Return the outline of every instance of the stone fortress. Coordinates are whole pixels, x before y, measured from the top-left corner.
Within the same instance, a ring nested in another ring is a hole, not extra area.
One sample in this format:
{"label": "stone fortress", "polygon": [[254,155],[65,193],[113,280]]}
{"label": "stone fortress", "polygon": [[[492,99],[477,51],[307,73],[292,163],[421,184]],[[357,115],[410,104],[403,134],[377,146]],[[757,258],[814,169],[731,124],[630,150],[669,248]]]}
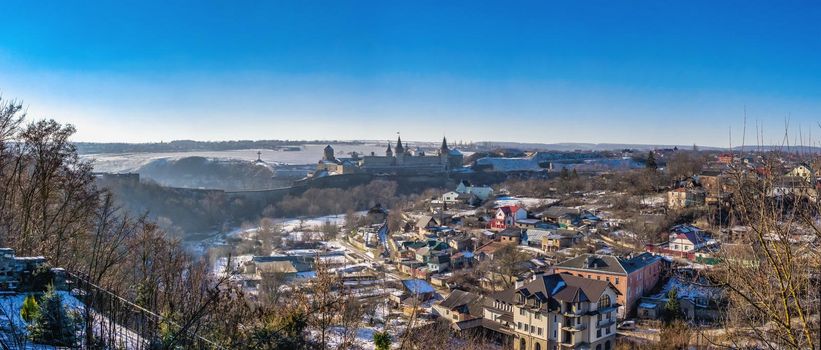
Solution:
{"label": "stone fortress", "polygon": [[325,147],[323,158],[318,162],[317,168],[309,177],[319,177],[333,175],[360,173],[366,173],[378,175],[411,175],[445,173],[451,172],[462,168],[463,160],[463,154],[459,151],[448,147],[446,138],[443,138],[441,146],[434,155],[429,155],[420,149],[411,150],[403,144],[400,136],[397,140],[394,148],[389,141],[384,156],[373,154],[361,156],[355,153],[348,158],[337,158],[334,153],[334,149],[329,145]]}

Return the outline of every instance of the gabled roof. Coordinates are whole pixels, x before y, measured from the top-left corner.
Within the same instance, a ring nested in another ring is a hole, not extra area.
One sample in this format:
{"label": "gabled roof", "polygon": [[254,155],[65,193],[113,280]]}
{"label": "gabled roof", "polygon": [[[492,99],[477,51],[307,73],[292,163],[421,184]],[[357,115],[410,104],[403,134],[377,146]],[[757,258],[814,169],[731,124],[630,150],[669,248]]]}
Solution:
{"label": "gabled roof", "polygon": [[430,215],[427,215],[420,217],[418,221],[417,222],[417,228],[427,228],[432,220],[434,220],[432,216]]}
{"label": "gabled roof", "polygon": [[453,290],[449,296],[438,305],[447,308],[451,310],[464,306],[468,306],[481,301],[482,297],[481,295],[468,292],[456,289],[457,290]]}
{"label": "gabled roof", "polygon": [[521,294],[527,298],[534,297],[544,302],[550,301],[550,298],[560,301],[571,302],[576,302],[597,301],[604,293],[608,288],[612,288],[616,294],[620,294],[608,281],[594,280],[575,276],[565,273],[560,274],[544,275],[536,278],[535,280],[517,289],[515,292]]}

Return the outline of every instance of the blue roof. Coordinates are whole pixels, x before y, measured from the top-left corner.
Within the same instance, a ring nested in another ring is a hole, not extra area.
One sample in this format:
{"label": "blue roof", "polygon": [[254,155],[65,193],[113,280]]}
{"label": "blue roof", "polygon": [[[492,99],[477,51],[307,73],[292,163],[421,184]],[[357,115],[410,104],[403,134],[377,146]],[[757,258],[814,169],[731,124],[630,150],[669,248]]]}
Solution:
{"label": "blue roof", "polygon": [[430,284],[423,280],[417,279],[410,279],[408,280],[403,280],[402,282],[405,287],[413,294],[418,294],[433,293],[435,290]]}

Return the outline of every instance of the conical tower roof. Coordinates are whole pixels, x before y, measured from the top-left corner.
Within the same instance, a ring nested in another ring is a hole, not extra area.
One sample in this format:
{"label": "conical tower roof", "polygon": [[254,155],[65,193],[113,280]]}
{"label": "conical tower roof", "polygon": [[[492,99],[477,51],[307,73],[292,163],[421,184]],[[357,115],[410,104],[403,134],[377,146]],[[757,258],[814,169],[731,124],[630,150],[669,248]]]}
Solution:
{"label": "conical tower roof", "polygon": [[402,153],[404,153],[404,148],[402,144],[401,137],[402,136],[398,136],[397,144],[395,148],[395,150],[397,154]]}

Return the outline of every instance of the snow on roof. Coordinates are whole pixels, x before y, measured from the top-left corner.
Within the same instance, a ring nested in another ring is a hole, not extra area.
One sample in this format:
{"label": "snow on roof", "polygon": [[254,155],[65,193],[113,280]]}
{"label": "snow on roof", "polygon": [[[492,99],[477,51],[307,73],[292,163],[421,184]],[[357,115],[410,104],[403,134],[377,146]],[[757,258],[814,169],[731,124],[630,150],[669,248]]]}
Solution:
{"label": "snow on roof", "polygon": [[641,308],[648,309],[653,309],[657,307],[657,305],[652,303],[640,303],[639,307]]}
{"label": "snow on roof", "polygon": [[417,279],[411,279],[407,280],[403,280],[402,283],[411,293],[416,294],[433,293],[435,290],[430,284],[425,281]]}
{"label": "snow on roof", "polygon": [[545,169],[540,168],[538,162],[530,158],[507,158],[485,157],[476,160],[476,164],[481,165],[487,165],[492,166],[494,170],[499,171],[541,171]]}

